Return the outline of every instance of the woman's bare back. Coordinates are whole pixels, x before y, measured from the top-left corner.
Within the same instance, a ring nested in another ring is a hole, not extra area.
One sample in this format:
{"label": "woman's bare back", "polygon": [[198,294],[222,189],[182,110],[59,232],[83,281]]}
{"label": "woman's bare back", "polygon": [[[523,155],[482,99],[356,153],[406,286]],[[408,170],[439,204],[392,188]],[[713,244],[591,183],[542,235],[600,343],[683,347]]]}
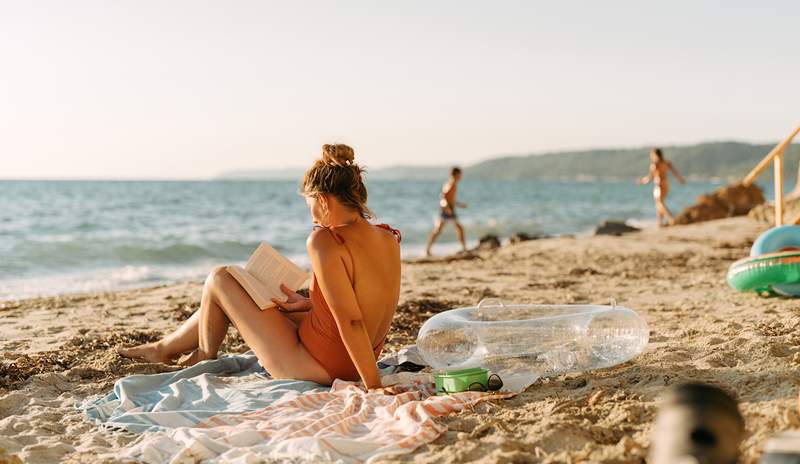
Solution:
{"label": "woman's bare back", "polygon": [[346,246],[351,251],[349,256],[346,250],[342,250],[342,258],[349,275],[354,283],[354,290],[366,328],[373,345],[377,345],[389,330],[399,298],[400,288],[400,248],[396,238],[391,232],[363,221],[336,229],[336,233],[343,238]]}

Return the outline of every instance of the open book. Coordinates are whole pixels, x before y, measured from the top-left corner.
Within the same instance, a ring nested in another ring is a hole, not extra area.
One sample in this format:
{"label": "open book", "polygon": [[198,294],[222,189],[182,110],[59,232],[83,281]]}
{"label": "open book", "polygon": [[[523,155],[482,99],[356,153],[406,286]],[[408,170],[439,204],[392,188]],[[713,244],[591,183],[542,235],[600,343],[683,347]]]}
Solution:
{"label": "open book", "polygon": [[277,307],[270,299],[274,298],[284,302],[287,297],[280,289],[281,283],[295,292],[308,278],[307,273],[266,243],[262,242],[249,259],[244,268],[240,266],[227,266],[227,270],[239,283],[250,296],[261,310]]}

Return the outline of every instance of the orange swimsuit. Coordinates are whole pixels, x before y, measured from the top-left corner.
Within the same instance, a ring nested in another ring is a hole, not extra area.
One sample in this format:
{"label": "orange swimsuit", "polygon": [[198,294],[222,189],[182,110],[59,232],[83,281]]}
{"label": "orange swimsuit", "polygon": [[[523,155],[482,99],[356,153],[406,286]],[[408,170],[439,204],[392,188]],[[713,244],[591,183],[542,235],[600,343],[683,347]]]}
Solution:
{"label": "orange swimsuit", "polygon": [[[312,274],[312,279],[309,291],[309,295],[312,302],[313,308],[300,324],[298,331],[300,341],[305,347],[311,356],[316,359],[332,379],[359,380],[360,376],[342,340],[338,327],[324,296],[316,281],[316,276]],[[349,248],[342,237],[330,229],[326,228],[332,235],[336,241],[344,246],[351,258],[351,262],[355,263]],[[385,333],[380,342],[372,348],[376,361],[380,355],[387,335]],[[385,224],[379,224],[377,226],[394,233],[399,243],[401,238],[399,231]],[[351,284],[355,287],[355,268],[353,268],[353,275],[350,276]]]}

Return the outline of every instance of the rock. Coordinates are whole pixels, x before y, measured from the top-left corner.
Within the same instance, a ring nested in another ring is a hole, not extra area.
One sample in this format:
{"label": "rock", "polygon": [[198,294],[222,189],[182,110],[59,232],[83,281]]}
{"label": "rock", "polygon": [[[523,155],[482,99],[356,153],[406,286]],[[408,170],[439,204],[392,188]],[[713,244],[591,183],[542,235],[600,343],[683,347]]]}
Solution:
{"label": "rock", "polygon": [[526,241],[543,239],[544,238],[548,238],[549,236],[542,234],[536,234],[530,235],[523,232],[518,232],[520,233],[515,233],[510,236],[509,241],[512,244],[514,244]]}
{"label": "rock", "polygon": [[747,186],[740,184],[732,184],[720,188],[709,194],[700,195],[697,199],[695,204],[686,208],[675,217],[674,224],[688,224],[748,214],[753,208],[764,203],[765,199],[761,188],[754,184]]}
{"label": "rock", "polygon": [[[770,202],[755,207],[748,213],[748,217],[755,220],[772,224],[774,223],[774,203]],[[800,199],[796,198],[794,199],[786,199],[784,207],[784,218],[787,222],[799,216],[800,216]]]}
{"label": "rock", "polygon": [[641,229],[630,226],[621,221],[616,221],[610,220],[604,222],[597,226],[594,232],[594,235],[607,235],[620,236],[627,233],[639,231]]}
{"label": "rock", "polygon": [[499,238],[496,235],[488,234],[483,236],[479,238],[479,243],[475,249],[480,250],[487,250],[499,248],[501,245]]}

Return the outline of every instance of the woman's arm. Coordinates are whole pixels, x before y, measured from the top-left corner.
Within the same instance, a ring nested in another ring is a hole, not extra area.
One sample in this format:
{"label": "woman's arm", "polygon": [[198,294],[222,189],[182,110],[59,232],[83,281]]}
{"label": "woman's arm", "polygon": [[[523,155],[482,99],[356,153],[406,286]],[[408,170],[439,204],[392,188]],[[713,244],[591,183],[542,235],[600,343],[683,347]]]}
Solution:
{"label": "woman's arm", "polygon": [[308,238],[307,249],[318,284],[330,308],[337,325],[344,344],[367,390],[382,387],[370,338],[363,320],[363,316],[339,250],[339,246],[327,232],[317,230]]}
{"label": "woman's arm", "polygon": [[671,162],[668,165],[669,168],[679,181],[682,184],[686,184],[685,180],[677,170]]}
{"label": "woman's arm", "polygon": [[648,170],[648,174],[637,181],[638,184],[643,185],[649,183],[653,178],[654,177],[655,165],[651,163]]}

